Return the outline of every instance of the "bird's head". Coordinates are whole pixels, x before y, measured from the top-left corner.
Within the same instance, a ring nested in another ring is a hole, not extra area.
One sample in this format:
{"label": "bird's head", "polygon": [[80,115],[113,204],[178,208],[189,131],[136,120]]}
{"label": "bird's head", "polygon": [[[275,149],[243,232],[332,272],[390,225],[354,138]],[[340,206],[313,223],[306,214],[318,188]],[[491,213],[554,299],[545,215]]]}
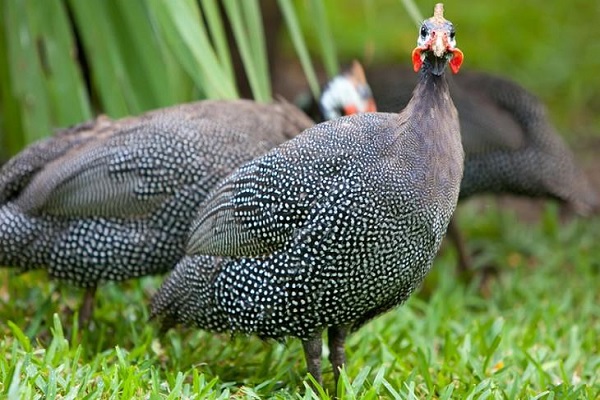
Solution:
{"label": "bird's head", "polygon": [[354,61],[349,68],[329,82],[323,91],[319,104],[322,116],[325,120],[329,120],[344,116],[366,112],[376,112],[376,107],[375,102],[370,88],[366,80],[363,68],[359,62]]}
{"label": "bird's head", "polygon": [[417,47],[413,50],[412,59],[415,72],[419,71],[424,63],[427,62],[432,65],[432,72],[437,75],[441,75],[447,62],[454,74],[458,73],[463,60],[463,53],[456,46],[455,30],[453,24],[444,18],[443,13],[443,4],[437,3],[434,9],[434,16],[424,21],[421,26],[417,43]]}

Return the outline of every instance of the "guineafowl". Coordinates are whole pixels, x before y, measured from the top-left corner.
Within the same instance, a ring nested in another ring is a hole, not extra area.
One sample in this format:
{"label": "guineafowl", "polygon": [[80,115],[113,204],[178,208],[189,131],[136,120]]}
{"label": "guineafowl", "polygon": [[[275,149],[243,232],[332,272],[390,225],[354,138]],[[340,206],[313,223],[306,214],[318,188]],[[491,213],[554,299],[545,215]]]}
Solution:
{"label": "guineafowl", "polygon": [[[261,104],[247,100],[230,101],[202,101],[152,111],[142,115],[114,121],[104,117],[62,131],[50,138],[31,145],[9,161],[0,171],[0,265],[16,267],[23,271],[39,268],[47,269],[51,277],[88,289],[80,313],[81,323],[85,323],[92,311],[94,290],[103,281],[118,281],[146,275],[163,273],[171,269],[183,254],[187,231],[196,209],[211,188],[235,168],[294,136],[314,123],[295,106],[282,101],[271,104]],[[355,95],[348,99],[338,96],[339,103],[331,103],[331,107],[344,107],[347,101],[360,111],[366,111],[371,99]],[[351,73],[344,73],[341,86],[348,94],[361,89],[351,79]]]}
{"label": "guineafowl", "polygon": [[463,167],[463,157],[457,112],[451,100],[444,72],[447,64],[457,73],[462,61],[462,53],[457,49],[453,25],[443,17],[443,5],[437,4],[432,18],[423,23],[413,55],[414,70],[420,70],[419,80],[408,106],[399,113],[366,113],[319,124],[257,159],[245,164],[217,185],[202,206],[190,229],[186,253],[152,299],[152,315],[161,319],[164,328],[180,323],[213,331],[252,334],[265,338],[296,337],[302,339],[309,373],[321,382],[322,332],[327,329],[336,383],[345,360],[344,344],[346,335],[376,316],[404,302],[420,284],[430,268],[457,202]]}

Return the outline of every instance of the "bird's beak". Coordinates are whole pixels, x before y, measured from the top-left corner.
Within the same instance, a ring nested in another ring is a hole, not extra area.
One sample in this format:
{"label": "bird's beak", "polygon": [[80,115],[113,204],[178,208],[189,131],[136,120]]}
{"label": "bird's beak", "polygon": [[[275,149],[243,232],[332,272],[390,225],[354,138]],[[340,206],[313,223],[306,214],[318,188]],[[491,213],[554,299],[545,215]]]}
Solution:
{"label": "bird's beak", "polygon": [[429,47],[436,57],[442,58],[446,51],[448,47],[448,43],[447,34],[443,33],[441,35],[438,31],[433,31],[431,40],[429,42]]}

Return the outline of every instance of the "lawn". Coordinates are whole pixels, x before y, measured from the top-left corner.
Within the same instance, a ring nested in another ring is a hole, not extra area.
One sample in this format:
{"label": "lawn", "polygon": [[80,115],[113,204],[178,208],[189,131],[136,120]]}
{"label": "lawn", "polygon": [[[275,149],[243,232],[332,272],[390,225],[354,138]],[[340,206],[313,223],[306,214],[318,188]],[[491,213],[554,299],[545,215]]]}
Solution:
{"label": "lawn", "polygon": [[[397,398],[401,399],[444,398],[478,398],[597,399],[600,395],[600,295],[598,288],[600,274],[599,221],[576,220],[560,223],[556,207],[548,205],[539,221],[525,226],[511,211],[499,211],[492,201],[484,209],[469,204],[460,208],[461,225],[468,236],[478,238],[469,244],[479,249],[478,264],[492,262],[500,267],[500,275],[491,282],[484,296],[475,281],[466,284],[456,276],[454,250],[446,244],[421,290],[403,306],[372,321],[350,337],[347,344],[348,362],[338,394],[345,398]],[[10,398],[123,398],[327,398],[333,391],[332,372],[325,359],[325,392],[315,394],[309,388],[300,342],[292,339],[285,343],[265,342],[253,337],[231,337],[194,330],[174,329],[161,337],[157,325],[148,322],[148,300],[160,283],[160,277],[103,286],[97,295],[97,308],[89,329],[77,329],[73,312],[79,304],[81,292],[48,281],[43,271],[19,275],[6,269],[1,272],[0,311],[0,396]]]}

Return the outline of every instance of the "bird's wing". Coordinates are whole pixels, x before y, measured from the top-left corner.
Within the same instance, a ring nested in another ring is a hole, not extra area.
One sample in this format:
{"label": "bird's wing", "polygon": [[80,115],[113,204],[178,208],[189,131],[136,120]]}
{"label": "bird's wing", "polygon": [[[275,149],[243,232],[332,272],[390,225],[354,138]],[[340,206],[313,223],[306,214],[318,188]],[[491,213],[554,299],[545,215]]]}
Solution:
{"label": "bird's wing", "polygon": [[[199,140],[192,139],[202,133],[197,125],[178,118],[158,118],[151,122],[133,124],[101,140],[94,140],[65,154],[39,171],[15,201],[24,212],[74,217],[132,217],[145,215],[160,206],[165,199],[181,187],[194,171],[189,167],[198,157]],[[212,123],[204,121],[200,128],[211,131]]]}
{"label": "bird's wing", "polygon": [[113,128],[114,122],[103,115],[93,120],[60,130],[51,137],[41,140],[30,145],[18,154],[10,159],[0,170],[0,204],[18,197],[20,193],[30,182],[34,175],[44,168],[48,164],[61,157],[68,152],[102,136]]}
{"label": "bird's wing", "polygon": [[[342,150],[321,152],[314,148],[290,148],[289,142],[264,156],[243,166],[219,184],[201,208],[200,213],[192,224],[187,247],[187,254],[202,254],[234,257],[239,256],[260,256],[265,255],[281,247],[297,229],[301,228],[311,211],[320,203],[325,201],[338,177],[338,171],[344,170],[351,156]],[[305,153],[300,158],[295,150]]]}

